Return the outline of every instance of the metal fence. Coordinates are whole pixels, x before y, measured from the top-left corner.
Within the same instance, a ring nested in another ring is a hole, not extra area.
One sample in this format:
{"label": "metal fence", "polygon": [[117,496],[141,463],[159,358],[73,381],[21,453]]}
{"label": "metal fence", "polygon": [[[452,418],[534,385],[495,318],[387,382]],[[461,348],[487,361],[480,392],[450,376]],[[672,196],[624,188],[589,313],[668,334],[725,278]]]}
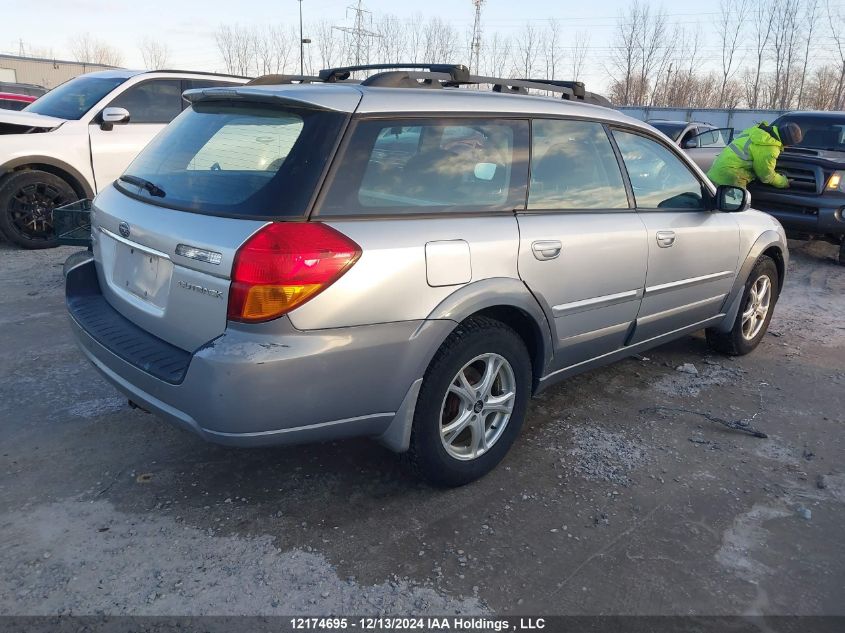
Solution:
{"label": "metal fence", "polygon": [[623,106],[616,109],[634,118],[645,121],[658,119],[680,121],[692,121],[706,123],[719,128],[732,128],[737,132],[757,124],[762,121],[772,122],[787,110],[749,109],[694,109],[684,108]]}

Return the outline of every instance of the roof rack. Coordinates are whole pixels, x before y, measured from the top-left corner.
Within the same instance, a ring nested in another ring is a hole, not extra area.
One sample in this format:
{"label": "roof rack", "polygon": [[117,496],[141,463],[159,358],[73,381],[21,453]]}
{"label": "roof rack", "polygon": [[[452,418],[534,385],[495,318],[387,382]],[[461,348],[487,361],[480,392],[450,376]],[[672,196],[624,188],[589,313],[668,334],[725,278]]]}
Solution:
{"label": "roof rack", "polygon": [[320,79],[328,83],[348,79],[353,72],[372,70],[390,70],[409,69],[426,70],[432,73],[449,75],[451,81],[457,83],[465,83],[469,76],[469,68],[461,64],[399,63],[401,64],[371,64],[324,69],[319,72]]}
{"label": "roof rack", "polygon": [[323,81],[320,77],[316,76],[298,75],[274,74],[268,74],[253,78],[244,85],[272,85],[289,84],[318,83]]}
{"label": "roof rack", "polygon": [[471,75],[469,68],[461,64],[401,64],[371,64],[322,69],[317,76],[295,75],[266,75],[252,80],[246,85],[259,85],[324,82],[331,83],[350,81],[351,74],[355,72],[376,70],[383,71],[372,75],[360,81],[360,85],[375,87],[410,88],[444,88],[468,85],[491,85],[494,92],[527,95],[530,89],[560,94],[562,100],[579,101],[609,107],[612,103],[603,96],[586,90],[583,82],[545,79],[505,78]]}

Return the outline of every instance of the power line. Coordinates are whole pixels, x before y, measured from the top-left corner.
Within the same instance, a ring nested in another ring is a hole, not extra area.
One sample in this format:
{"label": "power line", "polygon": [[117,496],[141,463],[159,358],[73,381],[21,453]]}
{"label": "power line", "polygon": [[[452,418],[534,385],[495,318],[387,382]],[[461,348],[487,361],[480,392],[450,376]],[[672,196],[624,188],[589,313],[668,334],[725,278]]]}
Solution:
{"label": "power line", "polygon": [[367,42],[368,38],[381,37],[378,33],[365,28],[365,18],[371,25],[372,21],[372,13],[364,8],[363,0],[358,0],[356,5],[347,7],[347,17],[351,11],[354,15],[353,22],[355,26],[333,26],[332,28],[351,36],[355,52],[354,65],[360,65],[366,61],[365,55],[368,56],[368,49]]}

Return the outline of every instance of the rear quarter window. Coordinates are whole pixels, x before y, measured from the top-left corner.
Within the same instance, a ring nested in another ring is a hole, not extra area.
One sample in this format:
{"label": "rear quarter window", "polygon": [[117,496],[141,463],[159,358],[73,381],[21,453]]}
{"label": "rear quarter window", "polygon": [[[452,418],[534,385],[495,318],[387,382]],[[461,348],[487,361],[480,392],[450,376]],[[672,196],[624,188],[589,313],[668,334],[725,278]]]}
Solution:
{"label": "rear quarter window", "polygon": [[363,119],[358,122],[338,165],[318,213],[322,215],[392,215],[500,211],[524,207],[527,178],[527,152],[528,122],[523,120],[487,119],[423,119],[371,120]]}

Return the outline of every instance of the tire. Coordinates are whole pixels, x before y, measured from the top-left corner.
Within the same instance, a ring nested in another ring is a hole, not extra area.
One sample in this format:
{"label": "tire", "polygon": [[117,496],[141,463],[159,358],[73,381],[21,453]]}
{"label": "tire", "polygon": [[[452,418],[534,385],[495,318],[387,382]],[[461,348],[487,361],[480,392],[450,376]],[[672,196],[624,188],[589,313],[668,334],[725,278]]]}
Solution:
{"label": "tire", "polygon": [[53,174],[37,170],[26,170],[11,173],[0,182],[0,230],[9,241],[26,249],[52,248],[58,245],[52,223],[52,212],[54,208],[73,202],[79,198],[73,188],[63,179]]}
{"label": "tire", "polygon": [[[430,363],[423,380],[415,411],[409,449],[403,458],[416,474],[435,486],[450,487],[464,485],[485,475],[503,459],[519,433],[525,417],[532,386],[531,361],[524,342],[511,328],[501,322],[484,317],[472,317],[459,325],[441,346]],[[441,429],[455,423],[463,430],[444,435]],[[493,380],[489,387],[483,384],[488,371]],[[509,393],[514,393],[511,398],[502,398]]]}
{"label": "tire", "polygon": [[845,265],[845,237],[843,237],[840,243],[839,249],[838,260],[841,265]]}
{"label": "tire", "polygon": [[[714,328],[708,329],[706,333],[708,343],[719,352],[730,355],[745,355],[754,350],[766,334],[779,294],[779,276],[776,264],[769,256],[763,256],[756,263],[745,284],[739,310],[732,328],[729,332],[721,332]],[[758,310],[751,312],[752,301],[758,301]],[[753,290],[760,299],[752,299]],[[765,306],[765,313],[761,314],[762,307]],[[764,285],[767,289],[763,290]]]}

